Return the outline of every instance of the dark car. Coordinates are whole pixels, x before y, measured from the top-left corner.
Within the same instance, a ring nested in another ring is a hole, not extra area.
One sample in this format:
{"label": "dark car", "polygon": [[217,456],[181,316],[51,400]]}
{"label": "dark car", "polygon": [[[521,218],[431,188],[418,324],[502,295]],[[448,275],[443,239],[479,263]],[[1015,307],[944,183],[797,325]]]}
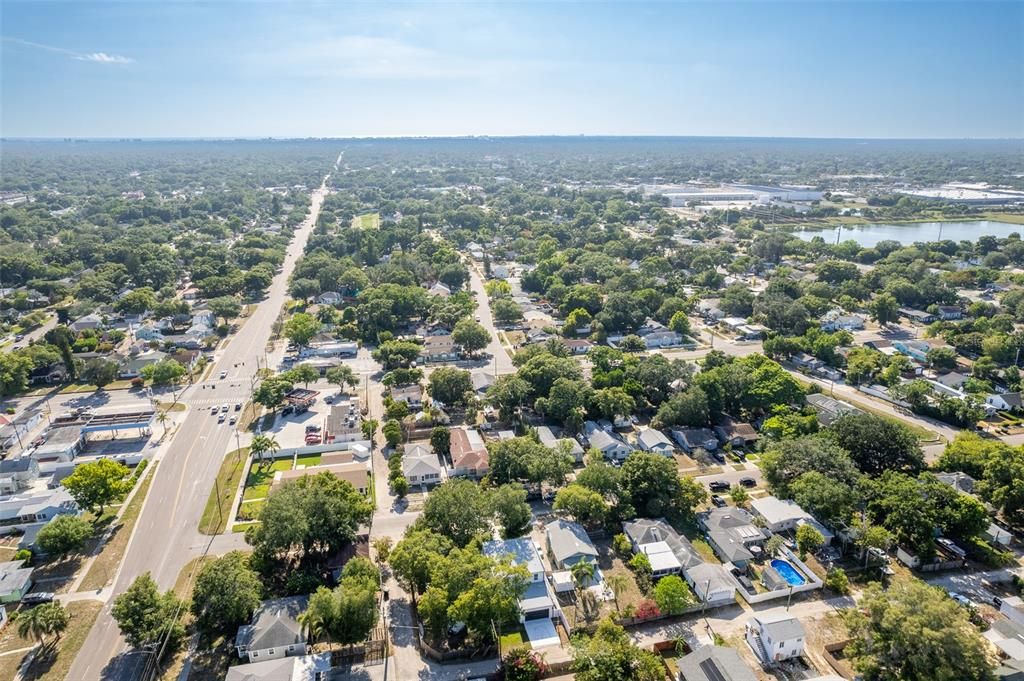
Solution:
{"label": "dark car", "polygon": [[716,507],[726,507],[727,503],[724,498],[716,494],[711,496],[711,503]]}
{"label": "dark car", "polygon": [[711,491],[716,492],[728,491],[731,488],[728,482],[720,480],[715,480],[710,482],[708,486]]}
{"label": "dark car", "polygon": [[55,598],[55,594],[51,592],[37,592],[26,594],[21,600],[22,604],[33,605],[52,602]]}
{"label": "dark car", "polygon": [[739,480],[740,485],[744,487],[754,487],[758,484],[755,479],[751,477],[744,477]]}

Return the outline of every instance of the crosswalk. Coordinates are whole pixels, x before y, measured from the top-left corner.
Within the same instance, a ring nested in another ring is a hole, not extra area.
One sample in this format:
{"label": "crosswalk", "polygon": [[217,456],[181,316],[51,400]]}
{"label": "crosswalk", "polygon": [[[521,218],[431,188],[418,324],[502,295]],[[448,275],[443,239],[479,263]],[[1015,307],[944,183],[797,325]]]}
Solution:
{"label": "crosswalk", "polygon": [[197,407],[208,407],[216,405],[219,406],[225,404],[233,405],[233,404],[246,401],[243,396],[227,394],[220,397],[198,398],[186,399],[182,401],[190,406]]}

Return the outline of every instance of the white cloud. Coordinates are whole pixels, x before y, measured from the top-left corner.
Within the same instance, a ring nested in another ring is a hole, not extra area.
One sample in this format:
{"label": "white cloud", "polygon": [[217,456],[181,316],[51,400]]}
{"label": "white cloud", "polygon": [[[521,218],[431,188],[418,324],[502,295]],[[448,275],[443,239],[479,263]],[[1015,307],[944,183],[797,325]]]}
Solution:
{"label": "white cloud", "polygon": [[4,41],[33,48],[66,55],[76,60],[83,61],[87,61],[104,64],[129,64],[135,62],[132,58],[120,55],[114,55],[103,52],[84,53],[60,47],[43,44],[12,37],[3,36]]}

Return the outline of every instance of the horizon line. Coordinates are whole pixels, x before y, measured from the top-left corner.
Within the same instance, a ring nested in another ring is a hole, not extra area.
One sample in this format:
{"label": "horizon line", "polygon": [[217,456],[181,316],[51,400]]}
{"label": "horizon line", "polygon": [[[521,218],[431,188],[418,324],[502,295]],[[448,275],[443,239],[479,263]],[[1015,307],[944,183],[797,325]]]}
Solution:
{"label": "horizon line", "polygon": [[27,135],[23,136],[0,136],[0,143],[33,141],[50,142],[94,141],[113,142],[167,141],[313,141],[374,140],[478,140],[543,138],[553,139],[702,139],[825,141],[989,141],[1024,142],[1024,136],[1016,137],[882,137],[826,136],[750,135],[687,135],[665,134],[556,134],[534,133],[524,134],[406,135],[322,136],[313,135],[301,136],[276,136],[272,135],[244,136],[211,135],[207,136],[60,136]]}

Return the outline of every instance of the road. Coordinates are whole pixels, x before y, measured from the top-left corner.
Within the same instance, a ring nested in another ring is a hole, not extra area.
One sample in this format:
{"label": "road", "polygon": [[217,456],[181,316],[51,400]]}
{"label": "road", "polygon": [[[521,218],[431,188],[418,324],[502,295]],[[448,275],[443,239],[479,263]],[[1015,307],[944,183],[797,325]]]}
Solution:
{"label": "road", "polygon": [[498,376],[515,373],[516,369],[509,354],[500,341],[499,332],[495,325],[482,277],[473,264],[469,263],[470,289],[474,292],[478,306],[476,312],[480,324],[486,328],[491,336],[491,340],[485,350],[493,358],[488,368]]}
{"label": "road", "polygon": [[[234,430],[211,415],[210,405],[246,401],[250,392],[250,380],[256,371],[257,358],[262,358],[275,320],[287,296],[287,280],[311,233],[326,194],[326,177],[322,186],[313,192],[310,212],[295,234],[280,272],[275,276],[265,299],[246,322],[241,333],[230,338],[217,358],[209,379],[189,388],[181,399],[191,407],[174,440],[160,461],[153,481],[111,592],[114,597],[124,591],[137,576],[149,571],[163,590],[172,587],[181,569],[195,553],[193,548],[211,540],[198,533],[198,524],[225,452],[233,445]],[[76,681],[113,680],[135,681],[143,677],[143,669],[150,656],[143,652],[132,652],[124,641],[111,614],[112,598],[103,608],[66,677]],[[227,371],[226,378],[220,379],[221,371]]]}

